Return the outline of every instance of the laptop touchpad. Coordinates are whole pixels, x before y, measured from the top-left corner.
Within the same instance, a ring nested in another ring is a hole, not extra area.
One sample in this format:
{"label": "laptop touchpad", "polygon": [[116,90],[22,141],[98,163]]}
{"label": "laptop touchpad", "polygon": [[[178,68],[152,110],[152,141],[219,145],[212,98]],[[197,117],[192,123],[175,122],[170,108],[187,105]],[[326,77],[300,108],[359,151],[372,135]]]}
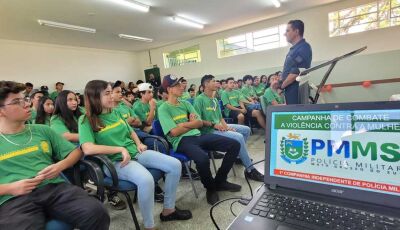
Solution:
{"label": "laptop touchpad", "polygon": [[300,228],[293,227],[284,225],[279,225],[276,230],[300,230]]}

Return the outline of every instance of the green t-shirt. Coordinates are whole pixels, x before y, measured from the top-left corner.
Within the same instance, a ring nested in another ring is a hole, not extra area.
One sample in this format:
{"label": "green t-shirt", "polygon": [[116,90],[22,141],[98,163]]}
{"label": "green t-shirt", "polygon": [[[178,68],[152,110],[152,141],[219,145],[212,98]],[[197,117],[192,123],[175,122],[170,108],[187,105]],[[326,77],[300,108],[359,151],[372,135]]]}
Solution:
{"label": "green t-shirt", "polygon": [[137,115],[141,121],[141,122],[145,122],[146,121],[150,111],[150,104],[148,103],[144,103],[140,100],[133,105],[133,110],[136,115],[137,113]]}
{"label": "green t-shirt", "polygon": [[225,116],[229,116],[230,109],[227,108],[226,105],[229,104],[234,107],[239,107],[240,105],[241,96],[239,91],[237,90],[233,90],[227,91],[229,90],[224,90],[221,96],[221,99],[225,108],[224,110]]}
{"label": "green t-shirt", "polygon": [[[46,118],[44,124],[45,125],[50,126],[50,124],[51,116],[46,116]],[[34,124],[36,124],[36,116],[34,120],[33,119],[31,123]]]}
{"label": "green t-shirt", "polygon": [[[100,131],[94,132],[92,128],[86,115],[82,115],[79,119],[78,125],[79,131],[79,136],[80,144],[88,143],[92,143],[100,145],[114,146],[125,147],[128,151],[133,159],[138,152],[137,147],[135,143],[131,138],[131,134],[134,130],[123,119],[121,114],[116,110],[112,110],[110,113],[98,115],[104,126]],[[118,161],[122,161],[122,157],[121,153],[117,153],[113,154],[108,154],[106,155],[112,162]]]}
{"label": "green t-shirt", "polygon": [[159,118],[163,131],[167,138],[169,142],[173,145],[173,149],[176,151],[180,141],[184,136],[196,136],[200,135],[200,131],[197,129],[193,129],[177,137],[173,137],[169,135],[169,131],[177,127],[177,124],[187,122],[189,121],[189,114],[193,113],[197,115],[199,120],[201,120],[198,114],[190,103],[186,101],[179,101],[178,105],[173,105],[168,102],[163,103],[159,109]]}
{"label": "green t-shirt", "polygon": [[[199,114],[201,116],[202,120],[208,121],[214,124],[219,124],[222,118],[221,110],[219,104],[218,100],[215,98],[211,98],[206,95],[203,92],[203,94],[197,97],[194,103],[194,107]],[[200,130],[202,134],[211,133],[214,131],[213,127],[205,127],[203,126]]]}
{"label": "green t-shirt", "polygon": [[265,90],[265,85],[261,83],[257,86],[254,86],[254,90],[255,90],[257,96],[259,97],[263,95]]}
{"label": "green t-shirt", "polygon": [[189,92],[183,92],[182,96],[177,99],[181,100],[187,100],[191,98]]}
{"label": "green t-shirt", "polygon": [[[26,125],[25,130],[17,134],[4,135],[8,140],[21,145],[17,146],[7,141],[4,137],[0,137],[0,184],[5,184],[35,177],[41,170],[54,163],[54,160],[62,160],[77,147],[75,146],[57,134],[47,126],[43,125]],[[66,182],[61,177],[57,177],[42,182],[38,187],[51,183],[57,183]],[[0,195],[0,205],[9,199],[13,197],[12,195]],[[32,133],[32,139],[29,143],[25,143],[30,140],[31,135]]]}
{"label": "green t-shirt", "polygon": [[36,120],[37,113],[36,109],[32,107],[31,110],[31,117],[28,123],[34,124],[35,122],[35,118]]}
{"label": "green t-shirt", "polygon": [[[135,118],[139,117],[135,114],[135,113],[133,109],[128,106],[123,102],[120,102],[113,110],[119,111],[117,112],[120,113],[125,120],[130,117]],[[138,103],[137,101],[135,104]]]}
{"label": "green t-shirt", "polygon": [[284,97],[279,95],[275,90],[274,92],[271,88],[267,88],[263,96],[265,101],[268,105],[271,105],[273,101],[275,101],[279,104],[284,104]]}
{"label": "green t-shirt", "polygon": [[59,93],[58,91],[54,91],[48,96],[55,101],[55,100],[57,97]]}
{"label": "green t-shirt", "polygon": [[161,106],[161,105],[165,103],[165,101],[163,100],[158,100],[156,103],[156,109],[155,118],[153,119],[158,120],[158,110]]}
{"label": "green t-shirt", "polygon": [[86,114],[86,110],[85,107],[81,106],[79,106],[78,109],[80,110],[81,114]]}
{"label": "green t-shirt", "polygon": [[244,85],[241,90],[242,95],[247,99],[251,97],[256,97],[257,95],[257,94],[253,86],[250,86]]}
{"label": "green t-shirt", "polygon": [[[67,127],[62,119],[62,118],[57,115],[53,115],[50,120],[50,128],[56,132],[58,134],[62,136],[65,133],[72,133]],[[76,145],[80,143],[71,142]],[[76,120],[77,120],[75,117],[73,118]]]}

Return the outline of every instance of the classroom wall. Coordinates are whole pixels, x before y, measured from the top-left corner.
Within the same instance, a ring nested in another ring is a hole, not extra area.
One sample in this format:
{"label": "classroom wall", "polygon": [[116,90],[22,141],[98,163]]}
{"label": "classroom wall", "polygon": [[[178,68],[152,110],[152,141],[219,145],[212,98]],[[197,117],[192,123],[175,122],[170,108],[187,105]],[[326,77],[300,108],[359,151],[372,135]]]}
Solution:
{"label": "classroom wall", "polygon": [[122,80],[127,82],[141,79],[142,71],[139,65],[137,54],[129,52],[116,51],[65,46],[39,43],[35,43],[7,40],[0,40],[0,61],[1,65],[0,72],[1,80],[13,80],[21,82],[32,82],[35,88],[43,85],[47,85],[50,91],[54,91],[54,85],[58,80],[65,83],[64,89],[70,89],[82,92],[88,80],[99,79],[110,81]]}
{"label": "classroom wall", "polygon": [[[328,28],[328,13],[334,11],[372,2],[371,0],[347,0],[271,19],[211,35],[155,49],[150,50],[152,65],[159,65],[162,76],[170,73],[186,77],[190,83],[199,83],[200,78],[205,74],[212,74],[219,78],[230,76],[237,78],[242,77],[246,74],[268,74],[281,69],[286,55],[290,47],[281,48],[254,53],[219,59],[217,57],[216,40],[227,37],[286,23],[292,19],[302,19],[305,23],[305,38],[313,47],[313,65],[320,63],[364,46],[369,48],[358,56],[345,60],[337,65],[327,83],[339,83],[400,77],[400,43],[398,39],[400,35],[400,26],[375,30],[343,36],[330,38]],[[372,100],[387,100],[391,94],[400,93],[400,83],[376,85],[369,89],[358,87],[335,88],[331,93],[324,95],[325,101],[330,102],[361,101]],[[166,69],[163,64],[162,53],[190,46],[200,44],[202,62]],[[150,66],[148,51],[139,53],[140,66],[143,70]],[[313,74],[312,81],[317,85],[323,74],[322,70]]]}

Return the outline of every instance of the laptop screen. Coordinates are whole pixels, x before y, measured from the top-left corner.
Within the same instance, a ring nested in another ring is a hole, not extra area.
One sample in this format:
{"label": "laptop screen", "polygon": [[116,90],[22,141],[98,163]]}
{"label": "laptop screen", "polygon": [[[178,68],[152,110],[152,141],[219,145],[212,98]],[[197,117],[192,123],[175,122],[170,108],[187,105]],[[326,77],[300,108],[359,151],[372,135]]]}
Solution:
{"label": "laptop screen", "polygon": [[387,110],[338,110],[332,111],[286,112],[272,111],[270,121],[270,159],[269,172],[270,176],[300,181],[304,181],[322,184],[400,196],[400,109],[395,109]]}

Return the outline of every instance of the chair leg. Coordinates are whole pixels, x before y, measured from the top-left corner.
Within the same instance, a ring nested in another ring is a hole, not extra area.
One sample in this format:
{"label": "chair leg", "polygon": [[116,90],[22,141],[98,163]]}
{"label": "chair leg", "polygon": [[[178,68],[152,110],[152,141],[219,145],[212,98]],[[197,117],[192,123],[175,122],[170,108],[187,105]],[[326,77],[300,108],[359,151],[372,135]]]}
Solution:
{"label": "chair leg", "polygon": [[128,206],[130,210],[132,218],[134,222],[136,230],[140,230],[140,227],[133,207],[132,201],[128,193],[129,192],[123,192],[123,193],[125,196],[127,200]]}
{"label": "chair leg", "polygon": [[214,157],[213,151],[209,152],[212,162],[215,173],[217,173],[217,170]]}
{"label": "chair leg", "polygon": [[232,166],[232,171],[234,176],[236,177],[236,174],[234,166]]}
{"label": "chair leg", "polygon": [[191,173],[189,169],[189,164],[188,162],[184,162],[184,164],[186,171],[187,172],[191,183],[192,189],[194,193],[196,198],[198,198],[198,194],[194,185],[193,179],[192,178]]}

